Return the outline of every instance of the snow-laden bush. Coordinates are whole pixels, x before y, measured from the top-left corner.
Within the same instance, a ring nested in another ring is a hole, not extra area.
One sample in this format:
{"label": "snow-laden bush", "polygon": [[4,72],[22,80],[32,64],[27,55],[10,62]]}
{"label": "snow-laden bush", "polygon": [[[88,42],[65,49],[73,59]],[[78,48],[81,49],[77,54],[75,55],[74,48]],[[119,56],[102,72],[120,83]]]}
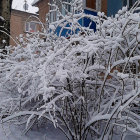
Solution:
{"label": "snow-laden bush", "polygon": [[[53,33],[54,27],[48,35],[44,34],[46,38],[45,41],[41,38],[43,34],[37,33],[25,37],[21,36],[19,37],[20,43],[17,47],[7,47],[7,56],[2,56],[6,59],[0,59],[0,92],[4,92],[3,96],[7,96],[0,103],[2,122],[6,122],[12,120],[17,120],[26,123],[26,132],[36,124],[38,120],[49,122],[51,122],[63,132],[69,140],[88,140],[93,139],[110,140],[118,134],[123,140],[127,135],[130,132],[137,136],[140,135],[139,109],[140,91],[139,72],[140,48],[140,14],[134,12],[135,7],[128,12],[126,6],[114,17],[107,17],[102,13],[99,12],[97,17],[90,15],[86,15],[82,12],[74,14],[69,14],[65,20],[71,22],[71,29],[73,30],[79,29],[79,33],[73,34],[68,38],[58,37]],[[95,33],[89,28],[80,27],[77,21],[86,16],[97,23],[97,30]],[[52,23],[51,27],[61,26],[65,23],[62,19],[58,22]]]}

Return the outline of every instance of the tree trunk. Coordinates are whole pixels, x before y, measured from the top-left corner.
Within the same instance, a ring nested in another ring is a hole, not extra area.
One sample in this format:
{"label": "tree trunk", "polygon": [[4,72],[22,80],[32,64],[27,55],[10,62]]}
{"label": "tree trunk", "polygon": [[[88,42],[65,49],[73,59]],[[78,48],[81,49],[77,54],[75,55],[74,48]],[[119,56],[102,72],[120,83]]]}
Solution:
{"label": "tree trunk", "polygon": [[[11,11],[12,1],[14,0],[0,0],[0,16],[4,18],[4,19],[3,21],[0,17],[0,48],[2,49],[7,45],[9,45],[9,41],[10,39],[8,35],[5,34],[10,34],[10,23]],[[4,40],[6,41],[3,41]]]}

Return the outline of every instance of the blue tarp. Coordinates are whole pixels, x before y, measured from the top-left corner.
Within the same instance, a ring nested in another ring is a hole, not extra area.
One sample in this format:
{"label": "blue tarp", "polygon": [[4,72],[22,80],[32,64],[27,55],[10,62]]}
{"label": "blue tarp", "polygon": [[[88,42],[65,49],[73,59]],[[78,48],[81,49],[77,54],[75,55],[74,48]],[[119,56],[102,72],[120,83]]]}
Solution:
{"label": "blue tarp", "polygon": [[[83,18],[78,21],[81,26],[84,27],[89,27],[89,28],[94,30],[95,32],[96,30],[96,23],[87,18]],[[74,32],[71,31],[73,30],[63,28],[62,30],[62,27],[59,26],[59,28],[58,26],[55,32],[57,35],[57,36],[61,35],[60,36],[68,37],[70,35],[74,34]],[[85,14],[97,16],[97,12],[91,10],[85,9],[84,8],[84,12]],[[65,26],[66,28],[71,26],[71,23],[69,23]],[[78,33],[79,29],[76,29],[75,32],[76,33]],[[89,26],[90,24],[90,28]]]}
{"label": "blue tarp", "polygon": [[[96,31],[96,23],[87,18],[82,19],[84,20],[84,25],[83,25],[84,27],[89,27],[89,25],[90,25],[90,29],[93,29],[94,31]],[[97,12],[86,9],[84,9],[84,12],[86,14],[97,16]],[[90,24],[91,24],[91,25]]]}

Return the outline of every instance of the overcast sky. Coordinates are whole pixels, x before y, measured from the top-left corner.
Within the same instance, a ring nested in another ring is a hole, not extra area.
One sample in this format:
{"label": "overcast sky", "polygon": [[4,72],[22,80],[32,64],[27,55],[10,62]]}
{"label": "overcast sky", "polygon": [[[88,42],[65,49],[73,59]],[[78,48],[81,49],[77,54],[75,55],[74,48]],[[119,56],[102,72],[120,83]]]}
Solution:
{"label": "overcast sky", "polygon": [[[25,2],[24,1],[26,0],[13,0],[12,7],[14,9],[15,9],[19,10],[24,11],[23,6]],[[29,10],[26,12],[34,13],[38,11],[38,8],[34,7],[31,6],[31,5],[34,0],[27,0],[27,4],[29,5]]]}

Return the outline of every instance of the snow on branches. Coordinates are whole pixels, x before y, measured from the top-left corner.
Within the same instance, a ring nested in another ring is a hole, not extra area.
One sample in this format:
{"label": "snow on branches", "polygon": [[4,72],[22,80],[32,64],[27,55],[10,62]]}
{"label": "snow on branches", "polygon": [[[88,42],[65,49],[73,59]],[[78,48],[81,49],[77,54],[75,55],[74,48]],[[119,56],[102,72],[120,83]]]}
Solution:
{"label": "snow on branches", "polygon": [[[120,135],[124,139],[126,135],[130,132],[136,135],[140,135],[139,110],[140,98],[139,99],[140,91],[139,71],[140,49],[140,15],[133,10],[128,12],[126,6],[115,15],[115,17],[107,17],[102,13],[99,12],[97,18],[91,15],[87,15],[82,12],[69,14],[65,17],[49,25],[54,28],[47,34],[43,34],[46,38],[44,41],[39,32],[31,35],[23,36],[19,37],[20,44],[15,47],[7,47],[7,55],[1,54],[5,59],[0,59],[0,88],[7,97],[7,99],[3,99],[0,104],[2,121],[5,122],[20,116],[25,121],[26,119],[26,128],[29,129],[35,124],[35,119],[45,120],[46,119],[50,121],[64,133],[69,140],[87,140],[91,139],[110,140],[116,135]],[[55,28],[59,26],[65,26],[65,22],[72,22],[70,27],[73,32],[68,38],[55,36]],[[88,28],[83,27],[79,25],[78,20],[85,17],[95,21],[97,25],[96,32]],[[74,32],[78,27],[78,33]]]}

